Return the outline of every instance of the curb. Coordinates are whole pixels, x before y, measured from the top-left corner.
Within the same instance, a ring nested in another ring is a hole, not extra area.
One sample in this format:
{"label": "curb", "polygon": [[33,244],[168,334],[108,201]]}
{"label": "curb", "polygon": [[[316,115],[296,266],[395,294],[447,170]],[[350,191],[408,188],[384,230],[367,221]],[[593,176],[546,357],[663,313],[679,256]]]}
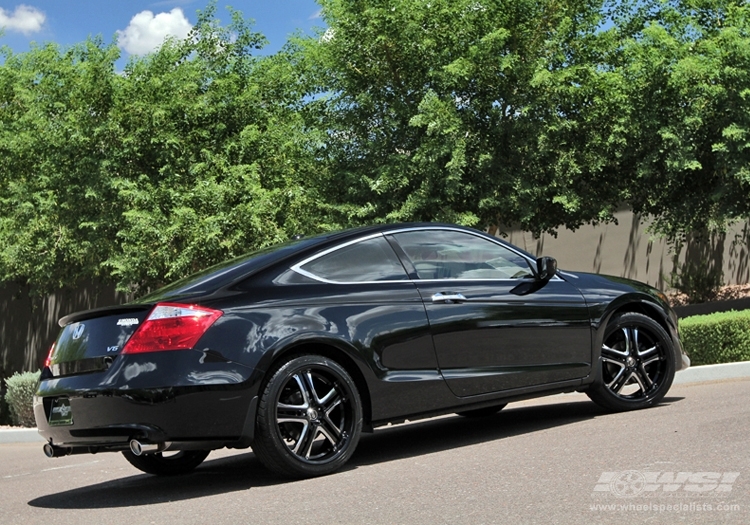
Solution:
{"label": "curb", "polygon": [[[680,385],[730,379],[742,378],[746,378],[750,377],[750,361],[744,362],[710,365],[691,367],[686,370],[677,372],[672,385]],[[45,441],[35,428],[22,428],[20,429],[8,429],[0,430],[0,444],[21,443],[41,443]]]}
{"label": "curb", "polygon": [[0,444],[21,443],[42,443],[45,441],[36,428],[17,428],[12,429],[6,429],[0,430]]}
{"label": "curb", "polygon": [[720,380],[750,377],[750,361],[732,363],[707,365],[691,367],[686,370],[677,372],[672,385],[682,384],[699,383]]}

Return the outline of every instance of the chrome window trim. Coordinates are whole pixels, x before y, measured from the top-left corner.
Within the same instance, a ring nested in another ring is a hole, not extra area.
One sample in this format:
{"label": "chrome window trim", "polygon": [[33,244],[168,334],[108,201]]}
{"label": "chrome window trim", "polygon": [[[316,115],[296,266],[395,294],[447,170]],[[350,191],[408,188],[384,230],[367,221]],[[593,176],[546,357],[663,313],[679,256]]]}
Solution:
{"label": "chrome window trim", "polygon": [[[448,282],[452,283],[463,282],[513,282],[520,283],[526,281],[530,278],[521,279],[411,279],[405,270],[406,279],[400,280],[356,281],[333,281],[317,275],[303,269],[301,267],[319,258],[344,248],[361,242],[388,235],[407,232],[431,230],[442,231],[452,231],[471,235],[494,243],[512,252],[521,257],[529,263],[532,270],[536,261],[505,244],[477,233],[453,227],[427,226],[429,227],[419,227],[403,228],[386,232],[380,232],[360,237],[317,253],[290,267],[291,270],[301,275],[325,284],[348,285],[377,284],[414,283],[423,282],[427,283],[438,282]],[[549,281],[563,281],[558,275],[554,275]]]}

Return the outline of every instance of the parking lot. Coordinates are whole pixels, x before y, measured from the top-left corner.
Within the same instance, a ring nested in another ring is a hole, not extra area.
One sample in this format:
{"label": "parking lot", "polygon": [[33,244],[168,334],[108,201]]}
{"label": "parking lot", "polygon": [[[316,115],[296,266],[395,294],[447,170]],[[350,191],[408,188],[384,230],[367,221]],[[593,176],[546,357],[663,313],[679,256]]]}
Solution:
{"label": "parking lot", "polygon": [[323,478],[291,482],[271,476],[249,451],[215,451],[193,475],[176,478],[159,478],[141,474],[117,454],[82,455],[55,459],[44,458],[40,443],[0,444],[0,523],[6,524],[164,524],[245,523],[314,524],[391,523],[395,524],[572,523],[750,523],[750,455],[748,449],[750,426],[750,379],[673,386],[663,405],[643,411],[613,414],[602,411],[582,394],[569,394],[512,404],[495,417],[473,420],[450,416],[380,429],[363,438],[352,460],[342,472]]}

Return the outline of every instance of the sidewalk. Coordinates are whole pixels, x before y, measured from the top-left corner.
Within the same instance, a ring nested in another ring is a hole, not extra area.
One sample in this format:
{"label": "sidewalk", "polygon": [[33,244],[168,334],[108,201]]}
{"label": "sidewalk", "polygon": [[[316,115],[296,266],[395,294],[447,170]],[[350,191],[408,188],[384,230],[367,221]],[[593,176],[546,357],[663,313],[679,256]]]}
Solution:
{"label": "sidewalk", "polygon": [[[742,378],[750,377],[750,361],[743,362],[692,367],[686,370],[677,373],[673,385],[678,385],[707,382],[719,380]],[[0,444],[15,443],[41,443],[45,441],[38,433],[36,428],[14,428],[10,429],[0,429]]]}

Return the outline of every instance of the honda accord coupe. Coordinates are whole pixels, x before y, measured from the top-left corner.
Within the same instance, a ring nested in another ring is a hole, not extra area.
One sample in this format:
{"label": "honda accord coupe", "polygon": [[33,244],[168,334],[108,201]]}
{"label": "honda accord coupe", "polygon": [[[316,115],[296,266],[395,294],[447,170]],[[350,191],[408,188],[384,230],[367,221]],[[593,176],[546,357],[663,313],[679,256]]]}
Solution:
{"label": "honda accord coupe", "polygon": [[119,450],[137,469],[161,476],[193,471],[214,448],[251,448],[264,465],[281,475],[300,478],[328,474],[342,467],[354,452],[361,434],[382,425],[450,413],[471,417],[491,416],[510,402],[563,392],[582,391],[603,408],[616,411],[646,408],[659,402],[670,388],[676,371],[690,366],[678,338],[676,316],[662,293],[647,285],[622,278],[558,270],[555,258],[535,256],[480,231],[451,225],[431,224],[396,224],[361,228],[296,240],[231,260],[174,283],[132,303],[71,314],[59,320],[62,330],[51,349],[34,400],[35,415],[48,457]]}

